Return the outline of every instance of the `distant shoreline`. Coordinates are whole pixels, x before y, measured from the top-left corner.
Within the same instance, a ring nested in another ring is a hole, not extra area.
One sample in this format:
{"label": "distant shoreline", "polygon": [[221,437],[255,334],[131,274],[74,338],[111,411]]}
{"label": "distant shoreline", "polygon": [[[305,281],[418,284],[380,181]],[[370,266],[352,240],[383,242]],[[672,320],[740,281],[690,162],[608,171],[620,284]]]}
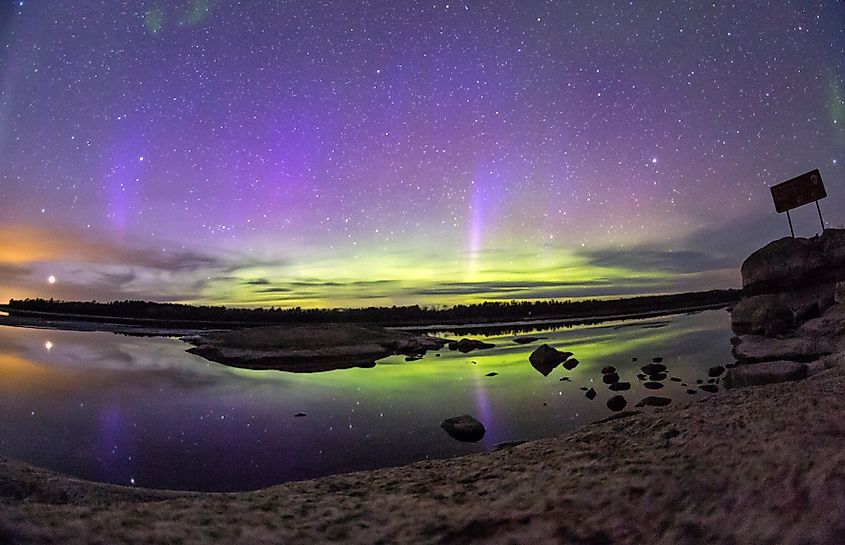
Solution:
{"label": "distant shoreline", "polygon": [[[0,325],[83,331],[107,331],[126,334],[158,336],[182,336],[210,330],[235,329],[274,325],[345,323],[370,324],[392,329],[415,331],[451,330],[455,332],[529,328],[534,330],[537,326],[574,325],[595,323],[613,320],[643,318],[728,307],[740,299],[741,290],[711,290],[711,291],[605,300],[570,302],[547,301],[531,303],[489,303],[465,306],[461,305],[447,309],[422,309],[418,307],[384,307],[361,309],[331,309],[266,311],[259,309],[243,311],[221,307],[195,307],[135,301],[108,303],[86,303],[36,300],[12,301],[7,305],[0,305]],[[136,309],[138,314],[161,314],[160,318],[125,315],[109,315],[104,311],[117,312],[127,308]],[[168,315],[201,315],[212,319],[175,318]],[[239,314],[250,319],[244,320],[216,319]],[[70,312],[71,309],[84,309],[90,312]]]}

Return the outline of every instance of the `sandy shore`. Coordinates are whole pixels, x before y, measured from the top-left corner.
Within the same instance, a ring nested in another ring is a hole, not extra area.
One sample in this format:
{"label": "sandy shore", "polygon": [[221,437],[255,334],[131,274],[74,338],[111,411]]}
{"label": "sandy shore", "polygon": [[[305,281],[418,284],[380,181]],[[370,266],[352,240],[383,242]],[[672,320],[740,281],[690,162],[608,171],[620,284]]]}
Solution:
{"label": "sandy shore", "polygon": [[0,462],[0,542],[17,544],[138,543],[228,544],[315,543],[473,543],[684,544],[715,543],[842,544],[845,538],[845,370],[838,366],[801,381],[732,390],[682,406],[622,413],[612,420],[593,424],[569,435],[531,442],[506,450],[287,484],[255,492],[231,494],[205,494],[150,491],[78,481],[8,460]]}

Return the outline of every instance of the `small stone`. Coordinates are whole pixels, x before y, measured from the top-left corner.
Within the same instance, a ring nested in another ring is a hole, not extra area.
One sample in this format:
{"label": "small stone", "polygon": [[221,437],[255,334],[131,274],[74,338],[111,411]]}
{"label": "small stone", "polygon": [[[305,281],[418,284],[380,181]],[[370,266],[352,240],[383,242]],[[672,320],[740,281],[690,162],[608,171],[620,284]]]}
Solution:
{"label": "small stone", "polygon": [[597,395],[596,391],[595,391],[592,387],[587,390],[585,395],[588,399],[593,400]]}
{"label": "small stone", "polygon": [[588,388],[586,387],[580,387],[581,392],[582,391],[586,391],[584,392],[588,391]]}
{"label": "small stone", "polygon": [[719,389],[717,385],[711,384],[705,384],[700,386],[700,390],[710,393],[714,393],[718,392]]}
{"label": "small stone", "polygon": [[663,388],[664,386],[662,383],[658,382],[645,382],[643,387],[650,389],[655,390]]}
{"label": "small stone", "polygon": [[671,399],[669,398],[657,396],[649,396],[644,398],[634,406],[639,407],[649,406],[660,407],[665,406],[671,403]]}
{"label": "small stone", "polygon": [[486,430],[482,424],[472,416],[467,414],[443,420],[440,427],[452,437],[457,440],[465,442],[476,442],[483,438]]}
{"label": "small stone", "polygon": [[496,372],[490,372],[485,375],[487,377],[491,377],[496,376],[499,374]]}
{"label": "small stone", "polygon": [[565,382],[570,382],[570,378],[568,377],[563,377],[558,380]]}
{"label": "small stone", "polygon": [[649,380],[656,381],[661,381],[666,379],[668,374],[664,373],[658,373],[649,376]]}
{"label": "small stone", "polygon": [[618,382],[619,382],[620,378],[618,374],[615,372],[611,372],[613,373],[608,373],[603,375],[602,377],[602,381],[606,384],[614,384]]}
{"label": "small stone", "polygon": [[607,366],[603,368],[602,367],[601,374],[606,374],[613,373],[617,371],[615,367],[611,366]]}
{"label": "small stone", "polygon": [[692,395],[697,394],[697,390],[691,389],[687,389],[686,392],[687,394],[691,394]]}
{"label": "small stone", "polygon": [[661,363],[663,360],[663,358],[661,357],[655,357],[652,359],[653,363]]}
{"label": "small stone", "polygon": [[698,384],[703,384],[704,381],[701,379],[697,379],[696,382]]}
{"label": "small stone", "polygon": [[627,406],[627,402],[625,398],[621,395],[617,395],[610,398],[606,403],[608,408],[612,411],[617,412],[623,410]]}
{"label": "small stone", "polygon": [[647,375],[642,373],[638,373],[640,374],[637,374],[637,378],[642,381],[643,379],[644,381],[647,377]]}
{"label": "small stone", "polygon": [[638,360],[638,358],[637,357],[633,357],[632,360],[632,362],[637,362]]}
{"label": "small stone", "polygon": [[626,391],[631,389],[631,382],[620,382],[622,381],[609,385],[608,388],[612,391]]}
{"label": "small stone", "polygon": [[294,415],[294,417],[303,417],[307,416],[307,414],[303,412],[299,412]]}
{"label": "small stone", "polygon": [[670,380],[674,382],[680,382],[683,380],[677,377],[670,377]]}
{"label": "small stone", "polygon": [[724,373],[725,371],[725,367],[721,366],[714,366],[716,367],[711,367],[708,371],[708,376],[711,377],[718,377]]}

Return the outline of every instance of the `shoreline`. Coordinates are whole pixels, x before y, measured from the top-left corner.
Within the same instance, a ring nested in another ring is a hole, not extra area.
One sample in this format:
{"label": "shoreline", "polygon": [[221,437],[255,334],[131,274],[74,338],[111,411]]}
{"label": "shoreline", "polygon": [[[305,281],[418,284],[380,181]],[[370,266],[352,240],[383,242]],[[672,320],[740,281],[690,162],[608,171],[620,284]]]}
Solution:
{"label": "shoreline", "polygon": [[733,390],[685,404],[622,413],[565,435],[532,441],[506,449],[285,484],[251,492],[211,493],[161,491],[87,482],[5,459],[0,460],[0,537],[17,544],[117,542],[134,543],[316,543],[330,540],[339,543],[513,543],[644,543],[665,544],[717,542],[838,544],[845,533],[845,452],[841,447],[845,416],[845,371],[838,365],[804,380]]}
{"label": "shoreline", "polygon": [[[610,321],[642,319],[730,308],[734,303],[716,303],[672,309],[660,309],[624,314],[593,315],[581,317],[547,318],[531,320],[485,323],[393,325],[379,326],[387,330],[393,330],[413,332],[434,331],[477,331],[485,329],[500,330],[522,330],[547,329],[559,326],[592,325]],[[134,324],[104,321],[94,321],[77,318],[60,319],[58,314],[50,314],[49,317],[41,317],[14,315],[0,316],[0,326],[83,332],[107,332],[126,335],[178,337],[197,335],[213,331],[229,331],[239,327],[198,328],[180,327],[152,327]],[[250,327],[292,327],[296,324],[282,324],[260,325],[250,324]],[[315,323],[307,325],[318,327],[332,324],[328,323]],[[97,317],[105,319],[109,317]]]}

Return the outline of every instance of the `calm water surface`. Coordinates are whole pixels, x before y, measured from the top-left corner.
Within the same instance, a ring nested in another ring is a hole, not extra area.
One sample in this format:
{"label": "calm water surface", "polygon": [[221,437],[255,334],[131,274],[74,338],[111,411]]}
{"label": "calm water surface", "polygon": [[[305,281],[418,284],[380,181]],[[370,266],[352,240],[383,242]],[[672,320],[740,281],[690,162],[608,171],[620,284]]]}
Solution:
{"label": "calm water surface", "polygon": [[[622,393],[630,406],[646,395],[664,395],[683,402],[710,394],[689,395],[680,384],[666,380],[663,390],[646,390],[635,376],[640,365],[662,356],[670,374],[693,384],[710,366],[730,361],[729,314],[722,310],[678,316],[537,331],[550,345],[572,352],[581,363],[571,372],[559,366],[547,377],[532,369],[527,357],[538,344],[516,345],[512,335],[472,335],[497,345],[492,349],[462,354],[445,349],[409,363],[399,356],[379,360],[377,367],[310,374],[243,370],[226,367],[186,353],[187,345],[176,339],[131,337],[112,334],[0,327],[0,454],[87,479],[147,487],[221,491],[252,489],[288,481],[487,450],[502,441],[538,438],[564,432],[611,414],[604,403],[612,395],[601,382],[600,368],[613,364],[634,389]],[[488,431],[481,442],[471,444],[456,442],[438,427],[444,418],[469,413],[483,422]],[[585,398],[581,387],[594,386],[599,395],[593,402]]]}

